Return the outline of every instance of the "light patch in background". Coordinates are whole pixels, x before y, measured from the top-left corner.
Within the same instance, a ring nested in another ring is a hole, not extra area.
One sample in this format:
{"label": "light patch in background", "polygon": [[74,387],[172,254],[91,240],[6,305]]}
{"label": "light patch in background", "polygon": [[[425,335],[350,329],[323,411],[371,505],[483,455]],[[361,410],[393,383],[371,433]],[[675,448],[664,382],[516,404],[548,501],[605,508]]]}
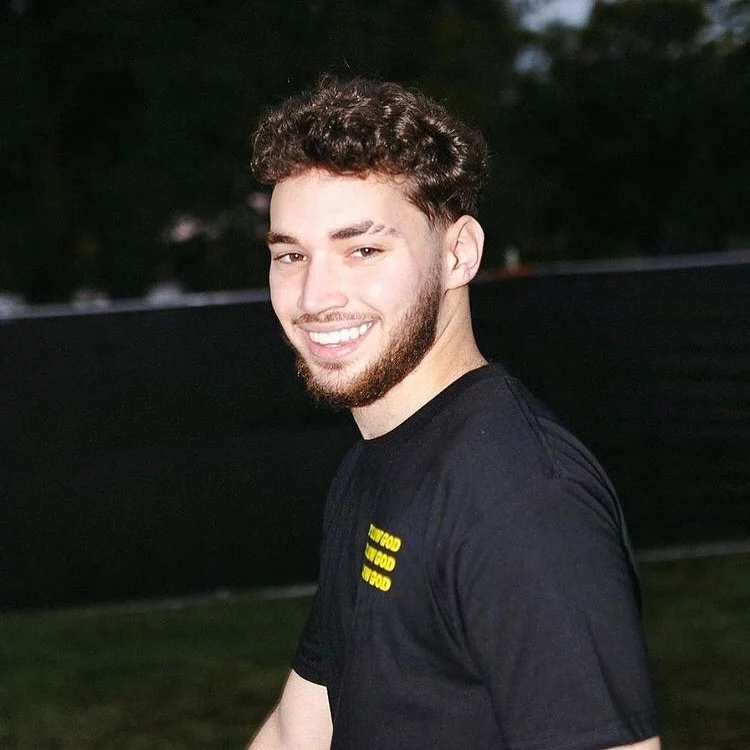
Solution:
{"label": "light patch in background", "polygon": [[551,23],[561,23],[574,26],[582,26],[586,24],[593,5],[593,0],[549,0],[536,11],[528,14],[524,20],[524,25],[531,30],[539,30]]}

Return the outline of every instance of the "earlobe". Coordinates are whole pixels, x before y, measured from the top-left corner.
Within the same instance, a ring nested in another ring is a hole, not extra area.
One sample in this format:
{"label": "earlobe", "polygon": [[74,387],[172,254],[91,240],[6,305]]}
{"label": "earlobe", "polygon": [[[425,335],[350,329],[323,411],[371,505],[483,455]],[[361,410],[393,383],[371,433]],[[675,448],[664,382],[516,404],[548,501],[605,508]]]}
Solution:
{"label": "earlobe", "polygon": [[478,271],[482,256],[484,241],[484,232],[482,227],[476,219],[465,214],[453,224],[448,231],[446,238],[449,244],[449,276],[447,288],[455,288],[468,284],[474,277]]}

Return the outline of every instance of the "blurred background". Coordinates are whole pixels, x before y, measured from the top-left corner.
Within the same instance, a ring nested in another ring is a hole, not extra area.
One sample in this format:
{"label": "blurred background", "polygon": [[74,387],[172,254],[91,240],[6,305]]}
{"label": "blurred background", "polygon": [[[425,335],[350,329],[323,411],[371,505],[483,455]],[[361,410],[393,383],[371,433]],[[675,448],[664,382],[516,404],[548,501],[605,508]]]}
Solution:
{"label": "blurred background", "polygon": [[750,217],[746,204],[750,158],[750,11],[747,0],[627,0],[593,3],[589,0],[254,0],[1,0],[0,5],[0,195],[0,290],[5,308],[22,303],[93,302],[187,291],[242,289],[265,285],[266,263],[262,240],[268,195],[248,175],[249,133],[261,109],[313,82],[322,70],[372,75],[422,87],[485,131],[493,151],[493,173],[483,218],[489,235],[486,267],[502,266],[507,248],[517,249],[525,262],[720,251],[748,245]]}

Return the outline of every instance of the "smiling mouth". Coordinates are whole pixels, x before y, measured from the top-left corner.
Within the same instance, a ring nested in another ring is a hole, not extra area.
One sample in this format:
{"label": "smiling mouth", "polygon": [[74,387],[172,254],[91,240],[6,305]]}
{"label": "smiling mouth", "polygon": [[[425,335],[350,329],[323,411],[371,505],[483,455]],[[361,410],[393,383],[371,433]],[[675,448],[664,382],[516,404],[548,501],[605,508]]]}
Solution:
{"label": "smiling mouth", "polygon": [[309,331],[308,335],[313,342],[320,345],[327,345],[331,346],[354,341],[364,334],[371,327],[372,323],[364,323],[359,326],[324,332],[320,331]]}

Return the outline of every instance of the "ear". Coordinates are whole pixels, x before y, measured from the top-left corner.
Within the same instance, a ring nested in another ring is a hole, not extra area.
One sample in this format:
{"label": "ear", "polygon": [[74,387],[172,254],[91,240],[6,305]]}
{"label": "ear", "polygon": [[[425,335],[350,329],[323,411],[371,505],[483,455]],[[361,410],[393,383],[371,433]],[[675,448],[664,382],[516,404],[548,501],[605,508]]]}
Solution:
{"label": "ear", "polygon": [[476,219],[468,215],[464,215],[448,228],[445,236],[446,250],[446,271],[447,275],[446,288],[455,288],[467,285],[474,277],[478,271],[482,256],[484,241],[484,232],[482,227]]}

